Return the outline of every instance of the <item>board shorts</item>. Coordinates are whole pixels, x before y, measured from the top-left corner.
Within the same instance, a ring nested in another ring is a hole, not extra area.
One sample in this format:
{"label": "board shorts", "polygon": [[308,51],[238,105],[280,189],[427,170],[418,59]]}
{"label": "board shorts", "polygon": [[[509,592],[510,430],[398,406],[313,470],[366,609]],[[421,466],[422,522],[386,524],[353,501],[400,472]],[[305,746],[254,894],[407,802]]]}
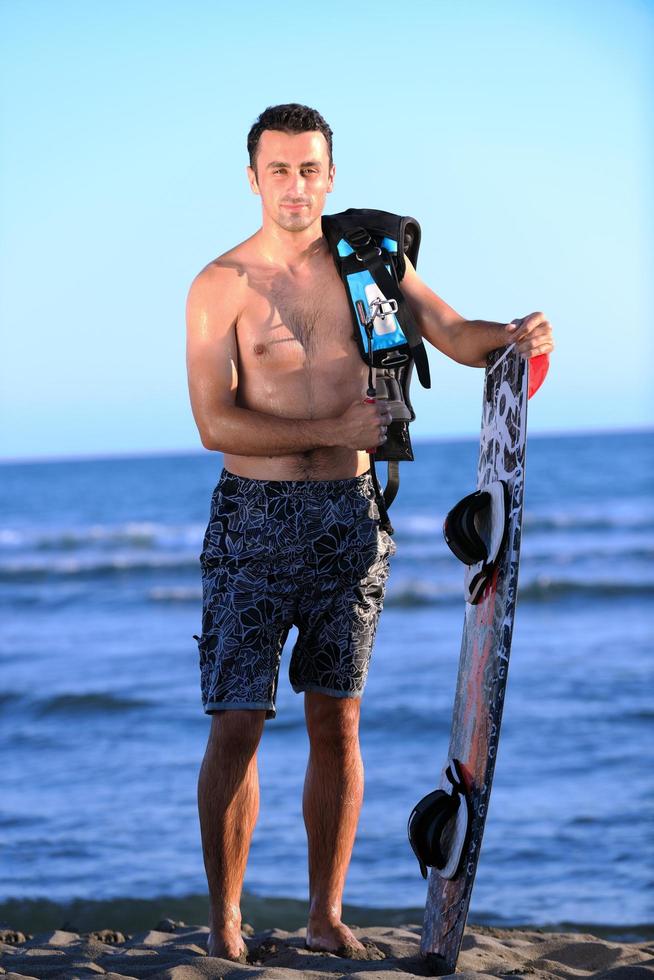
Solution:
{"label": "board shorts", "polygon": [[390,559],[396,545],[381,527],[370,473],[348,479],[324,481],[269,481],[244,478],[223,470],[212,496],[209,520],[199,558],[202,576],[202,633],[193,637],[198,642],[203,710],[208,714],[225,709],[265,709],[267,719],[276,717],[275,702],[282,649],[292,625],[299,629],[289,664],[289,678],[294,692],[314,691],[337,697],[361,697],[365,684],[378,620],[382,609]]}

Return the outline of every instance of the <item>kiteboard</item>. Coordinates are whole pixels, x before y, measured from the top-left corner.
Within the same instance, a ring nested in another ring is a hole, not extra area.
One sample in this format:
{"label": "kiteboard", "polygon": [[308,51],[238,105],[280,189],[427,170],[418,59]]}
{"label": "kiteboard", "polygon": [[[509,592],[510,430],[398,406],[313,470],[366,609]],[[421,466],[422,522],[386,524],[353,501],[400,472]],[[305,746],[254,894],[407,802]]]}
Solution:
{"label": "kiteboard", "polygon": [[[432,975],[446,975],[455,971],[480,854],[498,748],[517,595],[524,487],[528,398],[539,388],[548,370],[549,356],[541,355],[527,360],[511,346],[489,354],[485,375],[480,448],[476,492],[449,515],[452,548],[466,564],[464,579],[466,606],[449,748],[439,787],[417,805],[409,820],[409,837],[425,877],[430,866],[427,901],[421,939],[421,952]],[[474,554],[475,537],[482,538],[490,555]],[[448,540],[448,520],[444,531]]]}

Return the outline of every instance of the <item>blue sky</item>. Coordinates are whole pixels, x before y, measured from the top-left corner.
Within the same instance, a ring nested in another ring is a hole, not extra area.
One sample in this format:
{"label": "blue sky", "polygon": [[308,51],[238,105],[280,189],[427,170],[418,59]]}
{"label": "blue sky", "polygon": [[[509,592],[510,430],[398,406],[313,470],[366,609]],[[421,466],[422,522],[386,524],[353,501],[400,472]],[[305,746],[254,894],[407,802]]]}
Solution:
{"label": "blue sky", "polygon": [[[0,9],[0,60],[2,64],[0,285],[3,346],[0,380],[2,456],[18,458],[202,448],[190,411],[186,381],[184,307],[188,285],[201,267],[259,227],[260,205],[247,186],[245,140],[251,122],[269,104],[296,100],[317,107],[332,125],[337,176],[328,211],[359,205],[414,214],[424,227],[418,272],[462,316],[504,321],[543,309],[558,335],[550,377],[531,405],[531,432],[651,426],[653,202],[652,83],[654,4],[629,0],[610,2],[502,2],[466,0],[344,3],[102,2],[6,1]],[[415,382],[416,436],[476,435],[479,427],[482,374],[432,352],[433,391],[423,392]]]}

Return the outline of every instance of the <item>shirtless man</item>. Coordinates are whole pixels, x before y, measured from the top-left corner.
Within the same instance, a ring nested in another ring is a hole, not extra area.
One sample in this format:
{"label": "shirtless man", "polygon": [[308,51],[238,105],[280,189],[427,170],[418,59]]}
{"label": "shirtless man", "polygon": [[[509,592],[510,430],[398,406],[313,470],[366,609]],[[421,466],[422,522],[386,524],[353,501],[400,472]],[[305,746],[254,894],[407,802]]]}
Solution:
{"label": "shirtless man", "polygon": [[[262,226],[255,234],[207,265],[191,284],[187,307],[187,365],[192,409],[204,448],[224,452],[224,469],[214,491],[201,557],[203,592],[202,635],[198,637],[204,710],[212,716],[210,734],[199,777],[198,800],[204,859],[210,895],[208,954],[243,960],[240,899],[251,837],[258,813],[257,749],[266,718],[273,718],[281,647],[293,622],[299,630],[288,671],[294,691],[303,691],[310,751],[302,804],[308,840],[310,902],[306,946],[343,954],[363,946],[341,920],[341,901],[363,796],[363,773],[358,737],[360,703],[394,543],[380,527],[366,449],[384,443],[390,415],[382,404],[364,403],[368,372],[358,350],[345,291],[321,231],[321,215],[334,182],[331,129],[317,111],[293,104],[268,108],[253,125],[248,138],[250,187],[262,200]],[[551,326],[541,312],[532,313],[517,324],[465,320],[422,282],[408,260],[402,287],[426,341],[462,364],[484,367],[488,352],[513,341],[526,357],[552,351]]]}

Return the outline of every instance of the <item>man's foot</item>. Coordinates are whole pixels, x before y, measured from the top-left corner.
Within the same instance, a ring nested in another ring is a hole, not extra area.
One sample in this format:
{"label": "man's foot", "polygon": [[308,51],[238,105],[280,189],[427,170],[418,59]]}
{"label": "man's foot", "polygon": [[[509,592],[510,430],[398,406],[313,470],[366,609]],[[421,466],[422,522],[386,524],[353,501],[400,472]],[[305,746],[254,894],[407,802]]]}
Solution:
{"label": "man's foot", "polygon": [[207,941],[207,955],[242,963],[246,963],[248,950],[241,936],[240,927],[229,926],[214,930],[210,929]]}
{"label": "man's foot", "polygon": [[248,951],[241,932],[241,914],[239,905],[235,903],[223,903],[215,907],[210,906],[209,923],[209,933],[207,941],[207,952],[209,956],[245,963]]}
{"label": "man's foot", "polygon": [[365,952],[365,947],[353,934],[349,928],[339,920],[335,922],[325,920],[311,919],[307,927],[306,944],[307,949],[334,953],[339,956],[356,958],[361,952]]}

